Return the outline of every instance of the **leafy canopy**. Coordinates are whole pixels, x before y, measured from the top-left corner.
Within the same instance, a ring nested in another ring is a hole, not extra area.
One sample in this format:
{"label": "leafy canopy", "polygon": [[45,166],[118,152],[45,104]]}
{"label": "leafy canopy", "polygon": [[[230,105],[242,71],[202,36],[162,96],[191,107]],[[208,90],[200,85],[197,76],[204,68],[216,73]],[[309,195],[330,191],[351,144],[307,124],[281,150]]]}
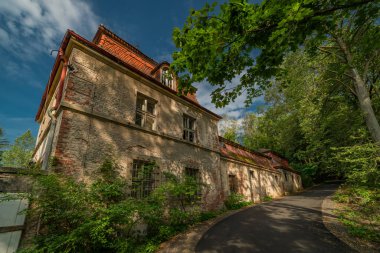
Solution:
{"label": "leafy canopy", "polygon": [[[179,88],[186,92],[195,91],[191,84],[206,79],[209,83],[217,87],[212,94],[212,101],[219,107],[224,106],[241,94],[247,91],[247,105],[251,103],[252,99],[260,95],[270,84],[270,80],[277,72],[286,54],[306,44],[314,48],[313,45],[323,45],[331,36],[331,31],[335,31],[338,21],[346,22],[349,17],[355,12],[355,17],[350,22],[352,27],[358,27],[367,21],[369,16],[373,21],[377,17],[379,8],[378,1],[370,0],[331,0],[327,1],[311,0],[299,0],[277,1],[265,0],[260,4],[252,4],[245,0],[232,0],[220,5],[220,9],[216,10],[217,3],[211,5],[207,4],[200,10],[192,10],[182,30],[177,27],[172,34],[176,47],[180,49],[173,54],[172,68],[180,78]],[[226,85],[237,75],[241,75],[240,84],[230,89],[226,89]]]}
{"label": "leafy canopy", "polygon": [[35,139],[32,134],[30,130],[29,130],[17,138],[15,140],[14,144],[10,145],[9,149],[5,150],[2,155],[2,162],[3,166],[16,167],[22,167],[26,168],[31,160],[32,159],[32,155],[34,148],[35,143]]}

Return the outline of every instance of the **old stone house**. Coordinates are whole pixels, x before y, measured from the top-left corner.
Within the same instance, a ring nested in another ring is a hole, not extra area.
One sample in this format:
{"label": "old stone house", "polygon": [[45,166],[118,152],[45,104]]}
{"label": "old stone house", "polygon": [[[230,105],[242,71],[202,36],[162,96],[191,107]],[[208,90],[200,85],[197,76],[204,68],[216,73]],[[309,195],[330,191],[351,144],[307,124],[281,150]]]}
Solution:
{"label": "old stone house", "polygon": [[[43,168],[47,168],[49,157],[54,157],[58,169],[81,180],[89,180],[95,169],[99,167],[105,157],[111,155],[121,167],[120,173],[131,182],[139,180],[143,187],[131,193],[136,197],[144,197],[160,183],[163,171],[169,171],[178,175],[191,175],[207,185],[201,194],[207,208],[218,208],[231,191],[243,194],[249,200],[258,201],[266,196],[277,197],[301,188],[300,176],[289,166],[287,160],[272,151],[259,152],[253,151],[218,136],[218,122],[222,118],[200,105],[195,94],[178,96],[176,79],[171,77],[168,70],[169,63],[165,62],[158,63],[100,24],[93,41],[89,41],[69,29],[63,39],[37,114],[36,119],[40,126],[33,160],[41,163]],[[155,172],[143,179],[136,177],[137,173],[144,165],[153,161],[158,165]]]}

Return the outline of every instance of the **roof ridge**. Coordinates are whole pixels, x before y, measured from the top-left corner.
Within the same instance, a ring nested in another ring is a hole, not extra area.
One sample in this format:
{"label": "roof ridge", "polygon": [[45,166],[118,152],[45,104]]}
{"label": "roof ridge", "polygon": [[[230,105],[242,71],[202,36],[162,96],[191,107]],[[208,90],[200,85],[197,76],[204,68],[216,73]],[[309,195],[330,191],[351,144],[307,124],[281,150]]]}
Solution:
{"label": "roof ridge", "polygon": [[103,31],[112,38],[116,40],[118,42],[125,46],[131,50],[135,53],[140,55],[144,58],[152,63],[152,64],[157,65],[158,65],[158,62],[157,62],[153,59],[145,54],[135,46],[129,43],[120,37],[102,24],[100,24],[98,28],[98,30],[93,39],[93,42],[96,43],[99,38],[100,34],[100,31]]}
{"label": "roof ridge", "polygon": [[220,141],[227,142],[229,144],[238,148],[240,148],[251,153],[259,155],[269,159],[273,159],[271,157],[267,155],[260,152],[256,151],[252,149],[250,149],[240,144],[233,141],[227,139],[221,136],[218,136]]}
{"label": "roof ridge", "polygon": [[[85,45],[91,48],[96,50],[116,63],[120,64],[147,79],[157,84],[162,88],[174,94],[178,95],[177,92],[168,87],[164,85],[156,79],[151,75],[145,73],[133,66],[124,61],[98,45],[94,41],[99,34],[97,33],[92,42],[86,39],[72,30],[68,29],[64,36],[60,45],[60,49],[65,50],[68,42],[70,39],[72,37],[80,42]],[[187,102],[194,105],[203,111],[204,111],[219,119],[222,117],[208,109],[204,107],[198,103],[183,95],[180,95],[180,97]],[[47,91],[50,87],[52,81],[50,77],[47,84],[38,109],[35,119],[37,121],[40,116],[42,111],[45,104],[46,94]],[[55,75],[58,68],[58,58],[57,56],[51,72]]]}

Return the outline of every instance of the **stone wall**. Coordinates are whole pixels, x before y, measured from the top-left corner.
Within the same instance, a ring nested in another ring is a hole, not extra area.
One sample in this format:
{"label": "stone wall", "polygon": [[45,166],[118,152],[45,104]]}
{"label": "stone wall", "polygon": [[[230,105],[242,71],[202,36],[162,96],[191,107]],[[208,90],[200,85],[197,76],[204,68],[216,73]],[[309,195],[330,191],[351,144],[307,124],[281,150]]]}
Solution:
{"label": "stone wall", "polygon": [[[66,78],[66,84],[63,101],[58,114],[57,132],[53,141],[53,150],[52,154],[58,162],[57,168],[62,170],[80,180],[90,180],[94,172],[107,157],[112,156],[121,167],[120,173],[130,181],[133,159],[140,160],[155,161],[161,171],[169,171],[182,176],[186,167],[199,169],[201,180],[206,186],[202,195],[208,208],[216,208],[220,206],[224,197],[221,187],[220,158],[218,151],[218,141],[217,120],[206,113],[178,97],[142,80],[135,76],[127,74],[74,48],[70,58],[70,64],[75,68]],[[138,92],[157,101],[155,129],[149,130],[134,124],[136,97]],[[182,122],[183,114],[187,114],[196,119],[195,133],[196,137],[194,143],[182,140]]]}

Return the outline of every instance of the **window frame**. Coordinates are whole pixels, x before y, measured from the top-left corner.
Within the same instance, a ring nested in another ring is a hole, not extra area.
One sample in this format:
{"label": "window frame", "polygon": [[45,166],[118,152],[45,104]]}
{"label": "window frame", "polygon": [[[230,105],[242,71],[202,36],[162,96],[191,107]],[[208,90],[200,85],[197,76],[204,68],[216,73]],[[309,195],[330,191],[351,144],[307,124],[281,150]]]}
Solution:
{"label": "window frame", "polygon": [[[183,140],[184,140],[195,143],[196,138],[195,129],[196,119],[186,114],[183,114]],[[192,122],[192,129],[190,126]],[[192,133],[192,139],[191,137],[190,133],[191,135]]]}
{"label": "window frame", "polygon": [[237,194],[239,193],[237,177],[238,176],[231,174],[228,175],[228,180],[229,190],[230,194]]}
{"label": "window frame", "polygon": [[169,69],[170,68],[165,67],[161,69],[161,83],[166,86],[172,89],[174,89],[174,79],[172,75],[170,74]]}
{"label": "window frame", "polygon": [[[184,173],[185,177],[189,177],[194,179],[196,182],[198,187],[197,188],[196,196],[199,200],[202,195],[202,187],[201,189],[202,181],[200,171],[198,168],[189,167],[185,167]],[[193,202],[196,199],[192,199]]]}
{"label": "window frame", "polygon": [[[156,100],[138,92],[136,98],[135,119],[135,124],[141,127],[146,128],[151,130],[155,130],[156,122],[157,102]],[[152,119],[153,123],[151,129],[150,127],[148,128],[146,123],[148,119]],[[149,112],[148,107],[149,103],[154,105],[153,110],[153,112]],[[139,108],[138,103],[139,99],[143,100],[142,108]],[[140,122],[141,120],[141,124],[138,123],[138,114],[141,117]]]}
{"label": "window frame", "polygon": [[[142,160],[138,159],[134,159],[132,163],[131,174],[131,187],[130,196],[137,199],[141,199],[145,198],[151,194],[158,186],[160,182],[161,178],[161,174],[158,167],[154,162],[150,161]],[[144,170],[147,165],[153,166],[150,172],[144,175]]]}

